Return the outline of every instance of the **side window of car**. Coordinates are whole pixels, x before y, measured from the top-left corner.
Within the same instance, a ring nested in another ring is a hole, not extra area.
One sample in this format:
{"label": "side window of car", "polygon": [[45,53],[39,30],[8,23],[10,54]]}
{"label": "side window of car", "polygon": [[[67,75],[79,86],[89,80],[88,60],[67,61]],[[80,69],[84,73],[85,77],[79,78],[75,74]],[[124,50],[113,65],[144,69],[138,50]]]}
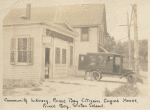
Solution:
{"label": "side window of car", "polygon": [[113,57],[112,56],[108,56],[108,58],[107,62],[109,63],[113,63]]}
{"label": "side window of car", "polygon": [[105,66],[106,62],[106,56],[99,55],[98,58],[97,63],[98,61],[98,65],[103,66]]}
{"label": "side window of car", "polygon": [[92,66],[96,65],[96,56],[92,55],[90,56],[89,57],[89,63],[90,61],[89,65]]}

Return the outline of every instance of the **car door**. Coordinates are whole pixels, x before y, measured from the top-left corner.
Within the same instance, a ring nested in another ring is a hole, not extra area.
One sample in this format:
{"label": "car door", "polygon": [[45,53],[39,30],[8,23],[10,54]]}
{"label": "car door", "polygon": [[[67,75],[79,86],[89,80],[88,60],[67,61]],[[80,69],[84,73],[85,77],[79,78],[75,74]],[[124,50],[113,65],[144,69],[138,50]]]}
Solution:
{"label": "car door", "polygon": [[79,61],[77,62],[79,62],[78,66],[78,70],[86,70],[86,66],[87,62],[86,63],[87,55],[81,54],[79,56]]}

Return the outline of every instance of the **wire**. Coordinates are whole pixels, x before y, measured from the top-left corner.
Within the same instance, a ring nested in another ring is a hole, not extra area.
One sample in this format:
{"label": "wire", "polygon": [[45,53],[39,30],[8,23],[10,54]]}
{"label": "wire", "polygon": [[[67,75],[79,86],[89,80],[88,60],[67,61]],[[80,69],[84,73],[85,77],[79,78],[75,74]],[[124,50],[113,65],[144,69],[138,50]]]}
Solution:
{"label": "wire", "polygon": [[125,37],[117,40],[115,41],[119,41],[127,38],[129,37]]}

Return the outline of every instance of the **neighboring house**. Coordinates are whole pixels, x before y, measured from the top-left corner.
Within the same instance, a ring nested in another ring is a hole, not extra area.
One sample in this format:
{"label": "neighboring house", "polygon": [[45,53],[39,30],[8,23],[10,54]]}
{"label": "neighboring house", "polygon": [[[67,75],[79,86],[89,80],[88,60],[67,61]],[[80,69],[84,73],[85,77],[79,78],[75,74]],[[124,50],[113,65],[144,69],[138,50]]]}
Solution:
{"label": "neighboring house", "polygon": [[74,5],[60,6],[62,7],[56,6],[48,7],[32,8],[28,4],[26,9],[20,8],[16,9],[12,9],[5,18],[3,22],[4,28],[3,34],[4,38],[4,78],[25,78],[35,80],[46,78],[63,77],[69,74],[81,74],[81,71],[78,71],[79,55],[81,54],[85,54],[88,52],[99,52],[100,47],[105,50],[103,47],[105,37],[107,33],[106,23],[105,4],[87,4],[83,5]]}

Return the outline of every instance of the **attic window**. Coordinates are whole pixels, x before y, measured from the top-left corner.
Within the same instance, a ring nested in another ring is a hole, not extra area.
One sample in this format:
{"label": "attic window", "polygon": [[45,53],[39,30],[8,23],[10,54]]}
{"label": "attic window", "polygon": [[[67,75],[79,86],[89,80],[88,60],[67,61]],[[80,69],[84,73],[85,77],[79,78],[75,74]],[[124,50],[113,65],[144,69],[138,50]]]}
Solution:
{"label": "attic window", "polygon": [[89,28],[88,27],[85,27],[81,28],[81,41],[89,41]]}

